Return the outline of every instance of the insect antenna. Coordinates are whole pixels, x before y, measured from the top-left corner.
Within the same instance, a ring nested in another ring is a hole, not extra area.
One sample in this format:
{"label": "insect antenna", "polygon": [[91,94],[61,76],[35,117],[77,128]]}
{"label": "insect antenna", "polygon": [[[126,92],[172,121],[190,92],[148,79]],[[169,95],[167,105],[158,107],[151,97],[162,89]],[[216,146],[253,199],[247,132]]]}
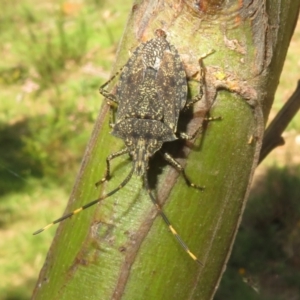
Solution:
{"label": "insect antenna", "polygon": [[53,225],[58,223],[73,216],[73,215],[77,214],[82,211],[98,203],[114,194],[125,186],[130,180],[134,172],[134,171],[133,167],[130,172],[124,180],[119,186],[103,196],[84,205],[76,209],[69,213],[68,213],[61,217],[55,220],[44,227],[34,232],[33,235],[36,235],[44,231],[53,226]]}
{"label": "insect antenna", "polygon": [[174,228],[166,215],[158,203],[156,199],[151,192],[151,190],[150,190],[147,178],[147,174],[145,172],[144,179],[144,184],[147,191],[149,195],[151,200],[155,206],[157,210],[161,216],[171,232],[174,236],[180,245],[187,253],[190,257],[200,265],[203,266],[203,263],[191,252],[186,244]]}

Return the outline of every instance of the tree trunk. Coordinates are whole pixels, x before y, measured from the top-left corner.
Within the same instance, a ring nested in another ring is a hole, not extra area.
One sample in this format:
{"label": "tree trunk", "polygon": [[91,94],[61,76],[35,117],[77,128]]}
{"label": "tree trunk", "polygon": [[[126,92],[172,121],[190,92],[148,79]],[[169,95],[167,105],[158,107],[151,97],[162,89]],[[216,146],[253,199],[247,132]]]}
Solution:
{"label": "tree trunk", "polygon": [[[216,52],[205,58],[205,95],[208,107],[213,106],[209,113],[212,117],[221,116],[222,120],[209,122],[193,144],[174,142],[168,144],[168,149],[186,168],[186,172],[195,183],[206,187],[203,192],[187,187],[183,178],[171,167],[166,165],[158,155],[151,160],[149,172],[149,181],[172,224],[204,266],[197,265],[177,243],[151,202],[139,177],[134,176],[128,185],[112,196],[82,213],[60,224],[33,294],[33,299],[51,300],[56,299],[144,299],[212,299],[227,263],[247,198],[253,174],[258,161],[266,120],[271,107],[290,40],[297,20],[300,1],[284,0],[219,0],[209,1],[139,0],[133,5],[125,32],[119,48],[116,71],[126,62],[130,54],[140,43],[153,38],[156,29],[163,29],[167,34],[167,40],[177,48],[184,64],[189,83],[191,97],[197,94],[199,86],[197,73],[199,69],[198,59],[213,48]],[[109,134],[108,106],[104,103],[101,110],[66,211],[69,212],[117,187],[131,168],[131,162],[118,159],[112,163],[112,179],[96,190],[94,185],[104,173],[106,156],[123,148],[123,142]],[[193,118],[187,125],[186,131],[191,133],[203,123],[203,109],[195,104]],[[185,128],[184,118],[180,118],[180,127]]]}

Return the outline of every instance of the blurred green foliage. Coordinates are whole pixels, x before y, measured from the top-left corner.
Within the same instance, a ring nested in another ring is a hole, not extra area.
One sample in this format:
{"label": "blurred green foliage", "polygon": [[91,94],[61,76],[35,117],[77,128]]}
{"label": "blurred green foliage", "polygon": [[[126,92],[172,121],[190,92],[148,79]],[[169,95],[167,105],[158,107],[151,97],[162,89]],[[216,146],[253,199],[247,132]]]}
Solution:
{"label": "blurred green foliage", "polygon": [[55,231],[47,232],[39,237],[33,237],[32,232],[54,218],[61,215],[66,204],[96,118],[102,101],[97,88],[109,78],[118,42],[121,36],[131,1],[118,1],[114,3],[107,1],[46,1],[1,1],[0,22],[0,85],[1,89],[0,116],[0,226],[1,233],[0,248],[0,299],[29,299],[40,269]]}

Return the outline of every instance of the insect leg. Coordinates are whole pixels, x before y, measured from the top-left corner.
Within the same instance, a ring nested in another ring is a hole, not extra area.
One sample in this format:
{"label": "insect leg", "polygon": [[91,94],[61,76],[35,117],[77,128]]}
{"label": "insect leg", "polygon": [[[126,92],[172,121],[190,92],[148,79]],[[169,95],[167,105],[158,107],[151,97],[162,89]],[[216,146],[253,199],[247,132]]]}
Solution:
{"label": "insect leg", "polygon": [[150,189],[149,186],[147,178],[147,174],[145,172],[144,179],[144,184],[147,191],[149,195],[151,200],[155,206],[157,210],[160,214],[166,224],[171,232],[174,236],[180,245],[192,259],[198,263],[198,264],[203,265],[201,261],[196,257],[196,255],[191,252],[186,244],[182,239],[178,233],[176,231],[170,222],[168,218],[160,206],[157,202]]}
{"label": "insect leg", "polygon": [[188,101],[184,108],[184,110],[186,110],[192,106],[197,102],[201,100],[203,95],[203,89],[201,85],[201,78],[200,81],[200,89],[198,94],[194,97]]}
{"label": "insect leg", "polygon": [[108,99],[107,103],[110,107],[109,121],[109,125],[112,129],[113,125],[113,107],[118,104],[118,101],[115,95],[105,90],[105,87],[115,79],[115,77],[121,73],[124,66],[120,68],[118,72],[113,75],[109,80],[102,85],[100,86],[99,91],[106,99]]}
{"label": "insect leg", "polygon": [[181,166],[179,162],[178,162],[169,154],[168,153],[164,153],[163,155],[165,160],[171,165],[180,173],[181,173],[187,185],[194,188],[201,190],[203,190],[206,188],[193,183],[188,177],[185,172],[183,167]]}
{"label": "insect leg", "polygon": [[[177,135],[179,135],[179,138],[186,140],[191,140],[195,138],[198,134],[198,133],[202,131],[203,127],[203,124],[201,124],[195,132],[191,134],[186,134],[188,133],[181,132]],[[216,117],[206,117],[205,116],[204,121],[209,121],[222,120],[222,117],[220,116]]]}
{"label": "insect leg", "polygon": [[71,212],[66,214],[58,219],[55,220],[44,227],[34,232],[33,235],[36,235],[53,226],[53,225],[58,223],[73,216],[73,215],[77,214],[82,211],[96,204],[109,197],[118,191],[122,188],[128,183],[132,176],[134,172],[134,171],[133,167],[132,170],[130,172],[121,184],[115,189],[103,196],[86,204],[81,207],[78,208]]}
{"label": "insect leg", "polygon": [[102,179],[95,183],[96,187],[97,187],[104,182],[109,180],[111,176],[110,171],[110,161],[115,158],[125,154],[128,153],[128,149],[126,148],[123,149],[117,152],[110,154],[106,159],[106,165],[107,165],[104,177]]}
{"label": "insect leg", "polygon": [[[200,77],[199,82],[199,86],[200,86],[198,95],[197,95],[189,101],[188,102],[184,108],[185,109],[189,108],[197,102],[201,100],[202,100],[204,108],[202,108],[202,113],[203,111],[205,115],[209,110],[209,108],[205,98],[203,99],[204,92],[202,88],[206,86],[205,79],[205,73],[206,71],[203,63],[203,59],[212,54],[216,51],[212,50],[202,55],[199,59]],[[189,140],[194,139],[197,135],[202,129],[203,127],[202,122],[204,121],[208,121],[219,120],[223,118],[221,117],[206,117],[204,118],[203,118],[200,126],[199,127],[193,134],[179,133],[179,137],[182,139]]]}
{"label": "insect leg", "polygon": [[198,95],[197,95],[194,97],[186,104],[185,109],[189,108],[197,102],[201,100],[204,93],[203,91],[203,87],[205,84],[205,68],[203,63],[203,59],[207,57],[215,52],[215,50],[210,50],[210,51],[204,54],[200,57],[198,61],[199,63],[200,72],[199,86],[200,86]]}
{"label": "insect leg", "polygon": [[117,72],[106,82],[102,85],[100,86],[99,91],[104,97],[112,101],[117,104],[118,104],[118,102],[115,95],[112,94],[106,90],[104,88],[115,79],[115,77],[119,75],[121,72],[123,68],[124,67],[121,67],[118,72]]}

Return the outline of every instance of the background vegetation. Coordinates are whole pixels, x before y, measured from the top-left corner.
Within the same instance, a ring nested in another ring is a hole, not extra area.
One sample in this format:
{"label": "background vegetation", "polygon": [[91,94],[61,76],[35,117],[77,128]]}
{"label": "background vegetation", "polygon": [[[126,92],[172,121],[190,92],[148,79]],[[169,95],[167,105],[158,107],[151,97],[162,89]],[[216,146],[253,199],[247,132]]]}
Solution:
{"label": "background vegetation", "polygon": [[[60,0],[44,1],[22,0],[2,1],[0,17],[0,121],[0,300],[29,299],[55,230],[51,229],[38,236],[32,236],[32,232],[61,215],[64,210],[99,109],[103,99],[98,93],[98,87],[109,78],[117,47],[131,6],[131,0],[121,1],[89,0],[68,2]],[[251,195],[227,271],[216,296],[216,300],[239,299],[300,299],[300,119],[298,114],[285,133],[286,145],[275,150],[258,168]],[[273,117],[293,91],[299,76],[300,22],[291,44],[271,115]]]}

